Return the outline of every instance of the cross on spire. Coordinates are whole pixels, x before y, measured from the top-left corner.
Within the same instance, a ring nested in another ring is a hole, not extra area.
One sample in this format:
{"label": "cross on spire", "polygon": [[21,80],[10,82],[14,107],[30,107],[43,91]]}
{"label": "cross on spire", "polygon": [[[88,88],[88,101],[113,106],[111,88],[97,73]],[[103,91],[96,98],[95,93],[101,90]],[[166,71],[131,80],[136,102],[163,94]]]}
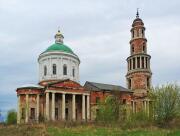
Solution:
{"label": "cross on spire", "polygon": [[136,18],[139,18],[139,8],[137,8]]}
{"label": "cross on spire", "polygon": [[60,32],[60,26],[58,26],[58,32]]}

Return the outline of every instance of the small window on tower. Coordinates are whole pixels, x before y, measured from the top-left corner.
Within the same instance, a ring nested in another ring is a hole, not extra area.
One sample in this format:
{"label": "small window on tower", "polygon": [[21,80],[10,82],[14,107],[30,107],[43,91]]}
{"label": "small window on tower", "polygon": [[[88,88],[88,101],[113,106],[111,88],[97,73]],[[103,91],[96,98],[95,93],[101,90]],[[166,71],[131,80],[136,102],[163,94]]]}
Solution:
{"label": "small window on tower", "polygon": [[146,50],[145,43],[143,43],[143,51],[145,54]]}
{"label": "small window on tower", "polygon": [[56,64],[53,64],[53,75],[56,75],[57,71],[56,68]]}
{"label": "small window on tower", "polygon": [[132,32],[132,38],[134,38],[134,29]]}
{"label": "small window on tower", "polygon": [[44,76],[48,75],[47,74],[47,68],[48,67],[44,66]]}
{"label": "small window on tower", "polygon": [[142,28],[142,37],[144,37],[144,30]]}
{"label": "small window on tower", "polygon": [[139,37],[139,31],[137,30],[136,29],[137,37]]}
{"label": "small window on tower", "polygon": [[134,45],[132,45],[131,50],[133,54],[134,52]]}
{"label": "small window on tower", "polygon": [[129,79],[128,82],[128,89],[131,89],[131,79]]}
{"label": "small window on tower", "polygon": [[150,80],[148,76],[147,81],[147,88],[150,88]]}

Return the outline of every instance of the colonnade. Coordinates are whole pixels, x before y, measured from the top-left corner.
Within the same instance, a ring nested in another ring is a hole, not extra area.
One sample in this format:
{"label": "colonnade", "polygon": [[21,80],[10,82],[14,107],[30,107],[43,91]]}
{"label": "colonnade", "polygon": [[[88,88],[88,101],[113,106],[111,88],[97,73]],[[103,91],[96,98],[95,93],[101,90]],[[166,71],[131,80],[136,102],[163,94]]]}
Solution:
{"label": "colonnade", "polygon": [[140,106],[141,106],[141,105],[138,105],[140,102],[141,104],[142,102],[142,108],[140,109],[144,109],[143,110],[148,116],[149,114],[150,104],[150,100],[145,100],[141,101],[131,101],[132,111],[134,113],[138,112],[137,111],[137,107]]}
{"label": "colonnade", "polygon": [[[72,97],[72,120],[76,121],[76,97],[77,95],[81,95],[82,97],[82,120],[90,120],[90,101],[89,94],[85,93],[79,94],[75,93],[71,93]],[[47,121],[51,120],[50,119],[54,121],[55,119],[55,95],[57,92],[46,92],[46,97],[45,95],[46,100],[45,107],[46,105],[45,116]],[[25,110],[25,123],[27,123],[29,122],[29,118],[30,112],[28,111],[32,108],[29,105],[29,95],[31,94],[25,94],[25,102],[24,107],[21,107],[21,96],[20,94],[16,97],[18,97],[17,112],[17,122],[18,124],[21,123],[22,113],[22,108],[26,109]],[[61,106],[60,106],[62,109],[61,117],[65,122],[66,116],[65,112],[66,106],[66,94],[68,93],[63,92],[62,95],[62,99]],[[38,94],[36,94],[36,107],[32,107],[36,109],[35,115],[35,119],[38,123],[39,119],[40,107],[40,95]],[[50,101],[49,103],[50,98],[49,95],[50,93],[52,94],[51,111],[51,118],[50,115]],[[70,94],[69,92],[68,94]],[[35,95],[34,93],[33,95]]]}
{"label": "colonnade", "polygon": [[130,58],[128,62],[128,70],[131,70],[139,68],[142,69],[142,68],[146,69],[150,69],[150,64],[149,57],[142,56],[138,56],[136,57]]}
{"label": "colonnade", "polygon": [[[53,92],[46,92],[46,119],[47,121],[50,120],[50,112],[49,114],[50,109],[48,108],[50,108],[49,101],[50,100],[49,97],[49,93],[53,94],[52,95],[51,116],[51,120],[55,121],[55,94],[61,93],[62,95],[62,99],[61,106],[59,107],[63,108],[60,110],[62,111],[61,116],[62,114],[61,119],[65,121],[66,119],[65,108],[66,110],[66,94],[68,94],[72,95],[72,112],[71,117],[72,115],[72,120],[77,120],[76,117],[76,97],[77,95],[81,95],[82,97],[82,120],[90,120],[90,103],[89,94],[82,93],[82,94],[73,93],[59,92],[55,92],[51,91]],[[86,102],[84,101],[86,100]],[[85,98],[86,96],[86,99]]]}

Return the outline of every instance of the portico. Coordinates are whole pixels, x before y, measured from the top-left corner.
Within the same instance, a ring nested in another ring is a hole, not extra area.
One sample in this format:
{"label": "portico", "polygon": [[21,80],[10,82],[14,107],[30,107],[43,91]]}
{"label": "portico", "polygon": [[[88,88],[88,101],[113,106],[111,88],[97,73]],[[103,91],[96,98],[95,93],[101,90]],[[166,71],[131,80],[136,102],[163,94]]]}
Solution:
{"label": "portico", "polygon": [[89,93],[85,92],[79,93],[81,92],[70,92],[51,90],[47,90],[45,91],[46,99],[46,119],[47,121],[52,120],[52,121],[56,120],[69,121],[88,121],[90,118],[90,110]]}

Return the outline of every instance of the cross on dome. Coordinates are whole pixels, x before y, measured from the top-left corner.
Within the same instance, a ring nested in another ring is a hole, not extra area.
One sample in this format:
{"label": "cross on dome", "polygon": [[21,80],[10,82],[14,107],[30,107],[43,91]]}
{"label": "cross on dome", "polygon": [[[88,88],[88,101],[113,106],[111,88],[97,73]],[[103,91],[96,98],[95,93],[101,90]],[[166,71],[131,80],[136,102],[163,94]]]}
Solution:
{"label": "cross on dome", "polygon": [[58,28],[58,31],[55,36],[55,43],[57,43],[62,44],[63,42],[64,37]]}

